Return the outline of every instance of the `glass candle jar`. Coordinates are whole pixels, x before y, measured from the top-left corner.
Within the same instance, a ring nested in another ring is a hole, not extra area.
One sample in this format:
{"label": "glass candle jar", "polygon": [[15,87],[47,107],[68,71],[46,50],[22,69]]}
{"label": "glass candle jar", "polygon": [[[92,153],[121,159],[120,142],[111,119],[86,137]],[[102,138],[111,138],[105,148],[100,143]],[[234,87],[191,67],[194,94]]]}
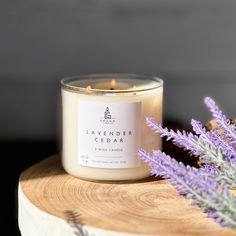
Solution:
{"label": "glass candle jar", "polygon": [[140,160],[136,153],[140,147],[150,151],[161,148],[161,137],[150,130],[146,123],[146,117],[152,117],[158,122],[162,122],[162,118],[163,82],[160,78],[129,74],[93,74],[72,77],[62,79],[61,84],[62,90],[62,164],[64,168],[69,174],[83,179],[99,181],[112,181],[135,180],[144,178],[150,176],[150,170],[146,163]]}

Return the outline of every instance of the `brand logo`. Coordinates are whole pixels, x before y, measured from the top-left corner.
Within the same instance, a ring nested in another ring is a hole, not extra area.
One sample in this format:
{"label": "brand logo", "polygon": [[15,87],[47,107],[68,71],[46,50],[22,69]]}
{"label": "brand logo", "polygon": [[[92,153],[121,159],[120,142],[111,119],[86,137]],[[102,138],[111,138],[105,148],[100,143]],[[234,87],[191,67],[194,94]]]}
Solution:
{"label": "brand logo", "polygon": [[104,124],[113,124],[115,122],[115,118],[113,117],[112,117],[109,107],[106,107],[103,118],[100,119],[100,122]]}

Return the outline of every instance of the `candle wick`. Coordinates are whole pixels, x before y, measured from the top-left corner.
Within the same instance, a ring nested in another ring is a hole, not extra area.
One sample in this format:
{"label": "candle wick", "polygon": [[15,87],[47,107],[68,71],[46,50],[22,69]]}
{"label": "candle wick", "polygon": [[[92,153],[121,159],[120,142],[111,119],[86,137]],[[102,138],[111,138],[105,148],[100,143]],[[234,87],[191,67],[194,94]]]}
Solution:
{"label": "candle wick", "polygon": [[110,90],[114,90],[114,88],[110,88]]}

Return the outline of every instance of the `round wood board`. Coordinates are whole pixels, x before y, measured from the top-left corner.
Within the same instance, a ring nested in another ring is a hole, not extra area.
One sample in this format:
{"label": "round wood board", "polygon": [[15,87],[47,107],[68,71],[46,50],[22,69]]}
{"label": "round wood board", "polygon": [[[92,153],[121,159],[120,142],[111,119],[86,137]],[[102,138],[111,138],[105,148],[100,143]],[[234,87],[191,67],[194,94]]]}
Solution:
{"label": "round wood board", "polygon": [[235,231],[222,228],[216,224],[213,220],[208,218],[199,208],[190,205],[190,201],[185,199],[177,194],[175,190],[167,181],[154,178],[150,178],[140,181],[129,183],[99,183],[81,180],[65,173],[61,165],[59,156],[53,156],[42,161],[23,172],[19,181],[19,194],[18,198],[19,206],[19,225],[22,236],[61,235],[111,236],[122,235],[130,235],[187,236],[202,235],[206,236],[210,235],[214,236],[218,235],[225,236],[236,235]]}

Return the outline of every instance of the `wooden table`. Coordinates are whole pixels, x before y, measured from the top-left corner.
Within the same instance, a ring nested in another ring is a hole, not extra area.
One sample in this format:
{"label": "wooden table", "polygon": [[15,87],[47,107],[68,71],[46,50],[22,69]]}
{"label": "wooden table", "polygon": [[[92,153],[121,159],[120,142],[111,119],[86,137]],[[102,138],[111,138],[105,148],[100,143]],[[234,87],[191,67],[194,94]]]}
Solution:
{"label": "wooden table", "polygon": [[195,236],[199,235],[210,236],[227,236],[236,235],[236,231],[221,228],[213,220],[208,218],[200,209],[194,206],[190,206],[190,201],[185,199],[177,194],[175,190],[167,181],[150,178],[141,181],[130,183],[98,183],[81,180],[65,173],[61,165],[59,156],[53,156],[33,166],[22,173],[19,182],[18,196],[19,204],[19,226],[23,236],[73,236],[77,235],[96,236],[149,235],[168,236]]}

